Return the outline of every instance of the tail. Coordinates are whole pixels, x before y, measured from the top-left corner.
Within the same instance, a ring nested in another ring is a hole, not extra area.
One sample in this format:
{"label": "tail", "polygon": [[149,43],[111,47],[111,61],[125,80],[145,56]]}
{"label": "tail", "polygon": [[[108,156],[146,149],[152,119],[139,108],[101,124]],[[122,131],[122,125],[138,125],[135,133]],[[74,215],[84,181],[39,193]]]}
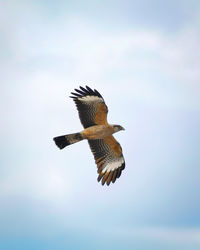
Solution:
{"label": "tail", "polygon": [[60,136],[53,138],[53,141],[54,139],[56,145],[61,149],[63,149],[65,147],[69,145],[80,141],[84,139],[83,138],[81,134],[82,133],[76,133],[72,134]]}

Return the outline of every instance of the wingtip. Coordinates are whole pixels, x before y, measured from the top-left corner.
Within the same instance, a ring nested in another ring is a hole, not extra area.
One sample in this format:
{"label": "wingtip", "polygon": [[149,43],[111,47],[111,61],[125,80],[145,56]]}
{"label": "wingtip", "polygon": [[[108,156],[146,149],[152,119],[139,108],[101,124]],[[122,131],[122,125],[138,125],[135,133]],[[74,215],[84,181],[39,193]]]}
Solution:
{"label": "wingtip", "polygon": [[76,92],[71,92],[72,96],[70,96],[71,98],[76,99],[80,97],[83,97],[88,95],[93,96],[97,96],[103,99],[103,98],[99,92],[95,89],[94,90],[87,85],[84,86],[86,87],[79,86],[79,89],[75,88],[74,91]]}

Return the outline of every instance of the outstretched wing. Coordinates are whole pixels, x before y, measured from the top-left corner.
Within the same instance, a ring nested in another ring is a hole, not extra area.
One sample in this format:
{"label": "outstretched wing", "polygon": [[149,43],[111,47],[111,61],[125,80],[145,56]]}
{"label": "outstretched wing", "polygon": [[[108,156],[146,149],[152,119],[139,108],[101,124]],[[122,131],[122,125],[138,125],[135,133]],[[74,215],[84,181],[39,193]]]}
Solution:
{"label": "outstretched wing", "polygon": [[98,167],[98,171],[99,175],[97,180],[100,181],[102,178],[102,185],[107,184],[108,186],[112,180],[113,184],[116,180],[116,179],[120,177],[122,171],[125,167],[125,162],[120,144],[117,142],[113,136],[109,136],[103,139],[93,140],[88,140],[91,149],[95,159],[95,161]]}
{"label": "outstretched wing", "polygon": [[96,90],[95,89],[93,90],[87,86],[84,88],[80,86],[80,91],[79,89],[75,89],[76,92],[71,92],[72,96],[70,96],[75,102],[79,113],[79,117],[84,128],[86,128],[95,125],[100,125],[107,124],[107,117],[108,109],[101,94]]}

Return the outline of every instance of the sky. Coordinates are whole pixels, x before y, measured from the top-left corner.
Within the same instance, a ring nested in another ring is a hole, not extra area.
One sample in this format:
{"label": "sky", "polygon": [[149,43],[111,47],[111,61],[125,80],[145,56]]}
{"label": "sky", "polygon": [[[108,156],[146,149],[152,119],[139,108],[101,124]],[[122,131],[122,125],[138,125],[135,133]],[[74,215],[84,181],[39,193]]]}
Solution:
{"label": "sky", "polygon": [[[200,249],[200,119],[200,28],[200,2],[196,0],[168,1],[155,0],[109,1],[81,1],[9,0],[0,2],[0,104],[1,119],[0,142],[0,249],[6,250],[25,249],[57,249],[160,250],[195,250]],[[115,134],[115,138],[120,142],[126,162],[126,167],[117,181],[109,186],[103,186],[97,182],[97,170],[93,157],[86,140],[61,150],[56,147],[52,138],[59,135],[81,131],[82,127],[73,100],[69,98],[70,93],[75,88],[86,85],[95,88],[102,94],[109,109],[108,122],[121,125],[127,130]]]}

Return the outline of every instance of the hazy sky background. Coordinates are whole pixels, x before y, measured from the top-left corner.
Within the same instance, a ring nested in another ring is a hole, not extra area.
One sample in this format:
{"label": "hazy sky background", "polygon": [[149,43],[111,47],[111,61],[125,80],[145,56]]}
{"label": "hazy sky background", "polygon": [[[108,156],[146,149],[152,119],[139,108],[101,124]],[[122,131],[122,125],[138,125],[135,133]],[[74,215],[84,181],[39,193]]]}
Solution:
{"label": "hazy sky background", "polygon": [[[200,84],[200,2],[196,0],[171,1],[146,0],[134,1],[44,1],[9,1],[0,1],[0,98],[1,106],[0,211],[0,249],[98,249],[183,250],[200,250]],[[86,140],[60,151],[51,140],[55,136],[82,130],[74,103],[68,96],[73,89],[85,84],[97,89],[103,96],[109,109],[108,119],[110,123],[121,124],[126,130],[115,135],[122,146],[127,167],[114,185],[102,186],[96,180],[97,176],[95,163]]]}

